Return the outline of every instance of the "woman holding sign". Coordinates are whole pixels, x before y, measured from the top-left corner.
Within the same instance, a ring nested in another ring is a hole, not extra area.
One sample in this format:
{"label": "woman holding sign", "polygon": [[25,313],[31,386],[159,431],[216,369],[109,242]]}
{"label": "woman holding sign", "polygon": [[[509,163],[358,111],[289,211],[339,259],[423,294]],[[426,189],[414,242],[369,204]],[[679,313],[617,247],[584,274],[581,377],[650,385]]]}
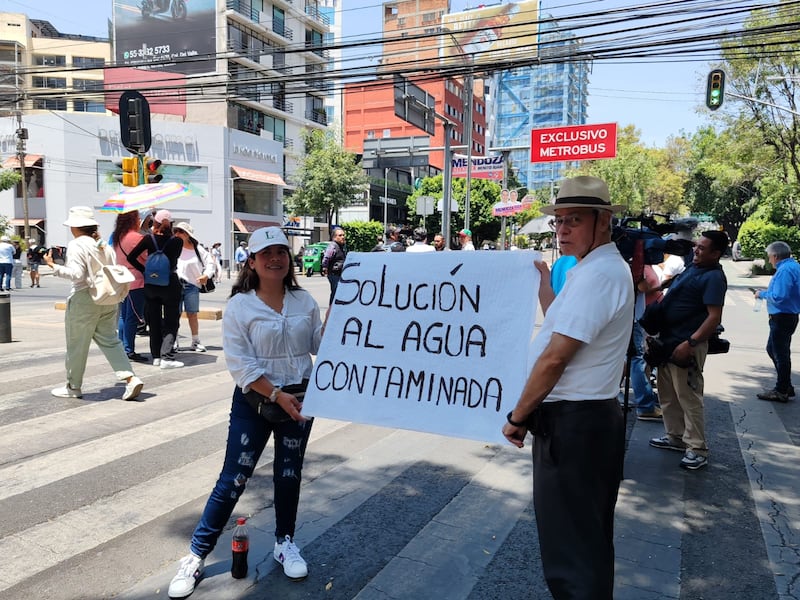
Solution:
{"label": "woman holding sign", "polygon": [[271,435],[276,439],[273,464],[274,502],[276,521],[274,556],[290,579],[301,579],[307,577],[307,566],[293,540],[299,497],[303,460],[312,422],[301,414],[304,389],[312,370],[312,354],[316,354],[323,334],[319,306],[309,293],[299,287],[294,275],[288,240],[279,227],[265,227],[252,232],[249,242],[249,254],[233,288],[223,319],[223,345],[228,368],[236,384],[233,394],[226,453],[222,470],[192,537],[189,554],[182,559],[178,572],[169,586],[169,597],[182,598],[191,594],[203,571],[205,557],[211,552],[230,517]]}

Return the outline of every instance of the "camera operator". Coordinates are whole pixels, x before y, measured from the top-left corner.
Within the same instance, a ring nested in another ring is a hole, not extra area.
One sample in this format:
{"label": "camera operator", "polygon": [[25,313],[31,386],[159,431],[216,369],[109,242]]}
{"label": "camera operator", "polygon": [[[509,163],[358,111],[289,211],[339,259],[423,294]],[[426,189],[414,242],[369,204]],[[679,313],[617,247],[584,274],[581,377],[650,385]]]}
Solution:
{"label": "camera operator", "polygon": [[704,423],[703,389],[704,383],[702,371],[708,349],[708,339],[714,335],[721,321],[727,281],[719,261],[729,245],[726,233],[719,231],[705,231],[695,244],[693,262],[683,273],[676,277],[664,299],[657,305],[661,324],[659,339],[670,359],[658,367],[657,381],[666,435],[649,440],[652,447],[685,452],[680,467],[695,471],[706,466],[708,453]]}

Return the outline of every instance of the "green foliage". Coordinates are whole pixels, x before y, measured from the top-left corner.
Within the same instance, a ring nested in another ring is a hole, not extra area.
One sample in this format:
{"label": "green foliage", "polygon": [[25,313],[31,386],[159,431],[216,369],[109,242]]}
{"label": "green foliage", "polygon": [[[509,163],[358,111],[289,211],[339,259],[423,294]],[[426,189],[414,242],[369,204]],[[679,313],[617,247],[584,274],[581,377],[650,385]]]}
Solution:
{"label": "green foliage", "polygon": [[[736,131],[741,122],[748,120],[761,149],[771,151],[774,161],[768,170],[781,184],[769,186],[773,199],[785,205],[794,224],[800,224],[800,162],[796,159],[800,151],[800,119],[798,115],[797,94],[800,90],[800,83],[796,76],[800,69],[800,43],[795,33],[797,26],[797,15],[794,7],[782,2],[777,2],[768,7],[760,7],[752,12],[739,35],[722,44],[723,67],[727,76],[727,86],[742,96],[733,101],[744,108],[743,113],[730,123],[729,130]],[[776,110],[776,105],[790,110]]]}
{"label": "green foliage", "polygon": [[346,240],[346,244],[350,251],[365,252],[371,251],[375,246],[379,237],[383,236],[383,226],[380,222],[370,221],[368,222],[355,222],[345,223],[340,226],[345,230]]}
{"label": "green foliage", "polygon": [[584,161],[577,171],[568,172],[566,176],[592,175],[603,179],[608,186],[613,203],[625,205],[628,214],[637,214],[646,209],[657,212],[662,207],[653,205],[648,200],[648,192],[656,185],[657,169],[654,157],[640,142],[638,130],[631,124],[618,129],[617,156],[613,159]]}
{"label": "green foliage", "polygon": [[338,209],[351,203],[355,197],[362,196],[369,181],[357,161],[357,156],[343,149],[336,135],[332,131],[314,130],[306,130],[302,135],[306,151],[292,181],[299,187],[287,202],[294,215],[318,215],[323,217],[327,223],[333,222],[333,218]]}
{"label": "green foliage", "polygon": [[[483,240],[497,240],[500,233],[500,219],[492,215],[492,206],[500,200],[501,185],[493,181],[482,179],[472,179],[470,191],[470,229],[473,234],[473,242],[477,247]],[[415,227],[422,224],[423,220],[421,216],[416,215],[416,202],[419,197],[425,195],[432,196],[438,200],[443,198],[442,175],[422,179],[420,190],[415,190],[408,200],[407,204],[411,222]],[[457,213],[451,213],[450,231],[455,232],[463,228],[466,190],[466,180],[462,178],[455,178],[452,184],[452,198],[457,202],[459,209]],[[442,214],[435,211],[433,215],[425,217],[426,228],[432,237],[442,230]]]}
{"label": "green foliage", "polygon": [[743,255],[755,258],[767,259],[765,251],[767,245],[775,241],[784,241],[791,247],[793,255],[800,256],[800,231],[797,227],[781,225],[755,219],[750,219],[743,224],[739,231],[738,241],[741,245]]}
{"label": "green foliage", "polygon": [[12,188],[18,184],[21,180],[21,176],[20,172],[16,170],[7,169],[0,171],[0,191],[4,191]]}

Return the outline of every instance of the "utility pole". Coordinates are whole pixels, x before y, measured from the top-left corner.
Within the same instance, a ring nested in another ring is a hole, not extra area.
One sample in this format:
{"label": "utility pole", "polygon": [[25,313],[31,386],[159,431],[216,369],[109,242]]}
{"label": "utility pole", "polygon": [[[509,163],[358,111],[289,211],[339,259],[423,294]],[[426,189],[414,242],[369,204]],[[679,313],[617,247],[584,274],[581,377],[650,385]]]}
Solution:
{"label": "utility pole", "polygon": [[30,225],[25,162],[25,158],[26,152],[25,143],[28,138],[28,131],[22,125],[22,115],[21,110],[17,110],[16,114],[18,127],[16,132],[17,140],[17,156],[20,167],[21,176],[21,185],[24,229],[24,237],[26,241],[30,239]]}
{"label": "utility pole", "polygon": [[473,142],[472,144],[473,110],[474,99],[473,92],[473,74],[471,70],[465,80],[466,89],[465,108],[465,120],[464,127],[466,135],[467,153],[467,158],[465,190],[465,209],[464,228],[469,230],[470,220],[471,171],[471,165]]}

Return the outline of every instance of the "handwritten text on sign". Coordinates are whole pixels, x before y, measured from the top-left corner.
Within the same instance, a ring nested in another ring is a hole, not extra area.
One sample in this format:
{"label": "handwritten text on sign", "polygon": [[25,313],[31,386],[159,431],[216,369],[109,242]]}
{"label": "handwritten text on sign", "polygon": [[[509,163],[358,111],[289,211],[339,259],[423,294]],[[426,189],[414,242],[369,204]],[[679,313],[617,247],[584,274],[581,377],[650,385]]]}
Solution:
{"label": "handwritten text on sign", "polygon": [[527,356],[536,310],[539,275],[533,264],[538,252],[445,252],[441,253],[352,253],[348,255],[304,402],[304,414],[493,442],[504,442],[500,432],[506,413],[511,410],[519,397],[527,377]]}

